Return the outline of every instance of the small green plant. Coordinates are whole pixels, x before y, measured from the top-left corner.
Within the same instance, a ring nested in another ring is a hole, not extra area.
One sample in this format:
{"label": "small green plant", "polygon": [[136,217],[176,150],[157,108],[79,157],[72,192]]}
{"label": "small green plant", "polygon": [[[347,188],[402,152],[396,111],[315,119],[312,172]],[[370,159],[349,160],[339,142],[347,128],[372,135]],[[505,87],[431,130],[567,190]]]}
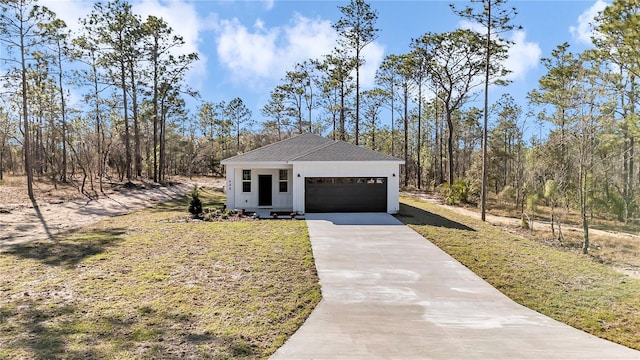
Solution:
{"label": "small green plant", "polygon": [[198,218],[202,212],[203,211],[202,206],[202,202],[199,195],[199,191],[197,185],[195,185],[193,190],[190,192],[189,196],[189,200],[188,211],[192,216],[194,218]]}
{"label": "small green plant", "polygon": [[453,185],[450,185],[446,183],[441,186],[442,192],[446,198],[446,202],[450,205],[463,203],[464,204],[472,203],[474,199],[477,198],[477,189],[475,189],[473,182],[468,179],[460,178],[455,181]]}
{"label": "small green plant", "polygon": [[506,185],[498,194],[497,196],[499,201],[506,203],[515,203],[516,199],[516,188],[510,185]]}

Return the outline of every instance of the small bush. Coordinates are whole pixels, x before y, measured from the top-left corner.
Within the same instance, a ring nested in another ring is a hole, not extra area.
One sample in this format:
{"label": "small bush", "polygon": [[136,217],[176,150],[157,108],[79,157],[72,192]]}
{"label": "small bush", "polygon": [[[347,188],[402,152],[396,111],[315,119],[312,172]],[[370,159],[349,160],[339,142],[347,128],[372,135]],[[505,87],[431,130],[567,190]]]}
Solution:
{"label": "small bush", "polygon": [[514,203],[515,203],[516,199],[516,188],[510,185],[506,185],[498,194],[498,198],[501,202]]}
{"label": "small bush", "polygon": [[466,204],[472,203],[477,200],[478,194],[477,190],[471,180],[463,178],[460,178],[455,181],[453,185],[445,184],[441,185],[441,191],[445,197],[447,204],[451,205],[463,203]]}
{"label": "small bush", "polygon": [[199,217],[203,210],[202,207],[202,202],[199,196],[199,191],[197,185],[195,185],[194,188],[189,195],[189,199],[188,212],[195,218]]}

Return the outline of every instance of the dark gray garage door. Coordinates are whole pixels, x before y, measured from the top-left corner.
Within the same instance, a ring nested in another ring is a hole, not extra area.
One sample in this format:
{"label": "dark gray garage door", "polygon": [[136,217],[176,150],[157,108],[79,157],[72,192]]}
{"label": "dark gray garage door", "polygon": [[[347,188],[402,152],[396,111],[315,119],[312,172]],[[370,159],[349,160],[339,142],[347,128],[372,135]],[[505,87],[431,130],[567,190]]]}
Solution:
{"label": "dark gray garage door", "polygon": [[305,178],[305,212],[311,213],[328,212],[387,212],[387,178],[323,177],[315,177],[313,178]]}

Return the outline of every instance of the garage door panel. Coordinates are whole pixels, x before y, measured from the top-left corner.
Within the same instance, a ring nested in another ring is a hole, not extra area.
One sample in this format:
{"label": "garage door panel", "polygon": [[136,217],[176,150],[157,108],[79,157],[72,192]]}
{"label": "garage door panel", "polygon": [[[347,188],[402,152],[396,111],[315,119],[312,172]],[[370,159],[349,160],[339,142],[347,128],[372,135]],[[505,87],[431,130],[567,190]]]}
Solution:
{"label": "garage door panel", "polygon": [[387,189],[386,178],[307,178],[305,182],[305,211],[310,213],[315,212],[387,212]]}

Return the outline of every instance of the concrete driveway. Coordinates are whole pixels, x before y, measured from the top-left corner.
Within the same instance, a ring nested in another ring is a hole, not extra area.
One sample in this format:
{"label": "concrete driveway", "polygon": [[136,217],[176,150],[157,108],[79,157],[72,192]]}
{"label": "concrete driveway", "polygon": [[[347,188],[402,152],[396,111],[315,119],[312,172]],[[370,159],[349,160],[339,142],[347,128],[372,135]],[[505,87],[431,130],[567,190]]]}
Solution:
{"label": "concrete driveway", "polygon": [[307,222],[324,298],[301,328],[273,355],[272,359],[542,359],[640,359],[640,352],[598,338],[558,322],[513,302],[462,265],[412,230],[388,214],[306,214]]}

